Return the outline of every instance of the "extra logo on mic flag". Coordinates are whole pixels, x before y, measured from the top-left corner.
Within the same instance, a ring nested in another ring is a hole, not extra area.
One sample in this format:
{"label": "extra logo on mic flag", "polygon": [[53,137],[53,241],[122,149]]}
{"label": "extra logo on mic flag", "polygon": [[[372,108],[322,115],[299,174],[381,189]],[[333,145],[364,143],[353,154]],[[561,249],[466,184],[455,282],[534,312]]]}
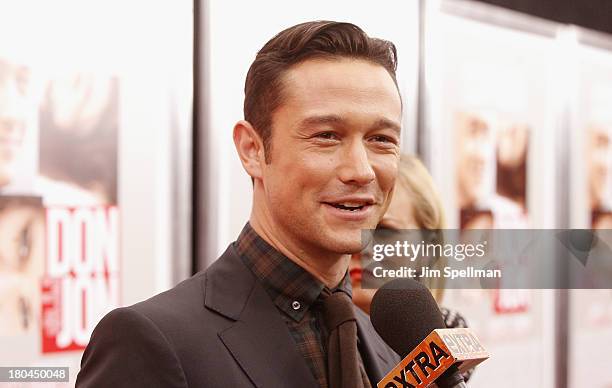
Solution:
{"label": "extra logo on mic flag", "polygon": [[377,384],[377,388],[425,388],[432,384],[448,369],[453,365],[457,366],[460,372],[468,370],[489,358],[489,354],[471,330],[466,328],[457,328],[455,329],[437,329],[433,331],[411,352]]}

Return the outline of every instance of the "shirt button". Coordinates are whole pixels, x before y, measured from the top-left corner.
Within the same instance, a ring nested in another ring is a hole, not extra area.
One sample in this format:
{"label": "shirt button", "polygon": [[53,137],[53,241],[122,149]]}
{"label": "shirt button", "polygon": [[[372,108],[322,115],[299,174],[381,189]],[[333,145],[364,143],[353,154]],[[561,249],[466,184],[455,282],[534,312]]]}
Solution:
{"label": "shirt button", "polygon": [[301,305],[298,301],[293,301],[292,306],[294,310],[299,310],[301,306]]}

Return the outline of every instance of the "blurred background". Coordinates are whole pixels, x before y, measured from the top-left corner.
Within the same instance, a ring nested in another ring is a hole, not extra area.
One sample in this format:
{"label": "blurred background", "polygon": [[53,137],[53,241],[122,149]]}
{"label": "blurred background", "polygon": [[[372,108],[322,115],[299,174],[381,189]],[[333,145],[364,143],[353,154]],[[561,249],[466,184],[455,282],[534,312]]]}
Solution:
{"label": "blurred background", "polygon": [[[236,238],[250,214],[251,184],[236,155],[231,136],[232,125],[242,117],[244,78],[257,50],[278,31],[303,21],[325,19],[353,22],[373,36],[394,41],[399,53],[398,80],[404,103],[402,150],[419,156],[430,171],[442,196],[449,228],[554,229],[573,228],[612,228],[612,4],[608,1],[489,0],[337,1],[284,2],[276,0],[73,1],[0,0],[0,366],[70,366],[70,383],[45,386],[73,386],[83,350],[96,323],[111,308],[132,304],[169,288],[207,266]],[[447,290],[442,304],[460,311],[493,356],[472,375],[470,387],[612,387],[612,371],[607,347],[612,346],[612,290]]]}

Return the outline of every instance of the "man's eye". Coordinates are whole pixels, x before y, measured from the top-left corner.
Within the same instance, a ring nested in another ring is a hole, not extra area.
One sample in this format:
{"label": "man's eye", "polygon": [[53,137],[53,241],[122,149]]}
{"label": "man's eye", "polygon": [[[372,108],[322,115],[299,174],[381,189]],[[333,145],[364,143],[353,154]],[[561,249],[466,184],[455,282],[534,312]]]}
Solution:
{"label": "man's eye", "polygon": [[385,143],[389,143],[396,144],[396,140],[390,137],[382,135],[376,135],[371,137],[371,140],[375,142]]}
{"label": "man's eye", "polygon": [[336,134],[333,132],[322,132],[315,135],[316,138],[328,140],[337,140],[338,138],[337,134]]}

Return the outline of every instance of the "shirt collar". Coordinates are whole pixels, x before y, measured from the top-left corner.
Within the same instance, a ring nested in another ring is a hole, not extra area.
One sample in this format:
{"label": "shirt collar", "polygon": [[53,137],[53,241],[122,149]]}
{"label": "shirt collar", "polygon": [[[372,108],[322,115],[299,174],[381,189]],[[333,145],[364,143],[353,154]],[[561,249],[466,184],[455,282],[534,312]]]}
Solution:
{"label": "shirt collar", "polygon": [[334,290],[330,290],[307,271],[278,251],[257,234],[248,222],[234,244],[241,258],[247,267],[251,270],[261,283],[277,307],[296,321],[300,321],[325,289],[326,293],[341,291],[352,297],[352,289],[349,277],[347,273]]}

